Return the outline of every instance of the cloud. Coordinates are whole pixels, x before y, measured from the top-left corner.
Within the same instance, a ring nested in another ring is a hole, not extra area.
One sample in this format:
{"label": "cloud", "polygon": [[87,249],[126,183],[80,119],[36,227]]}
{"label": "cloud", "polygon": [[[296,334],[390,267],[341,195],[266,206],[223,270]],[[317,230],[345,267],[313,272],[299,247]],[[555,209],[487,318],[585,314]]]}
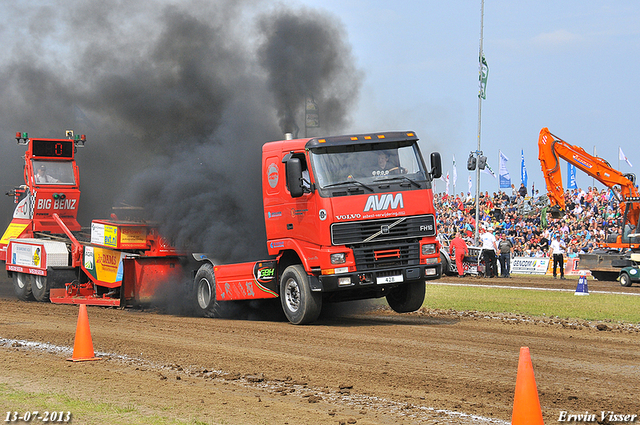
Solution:
{"label": "cloud", "polygon": [[583,42],[583,37],[564,29],[560,29],[555,31],[539,34],[532,39],[532,42],[534,46],[545,49],[563,49],[575,47],[575,46]]}

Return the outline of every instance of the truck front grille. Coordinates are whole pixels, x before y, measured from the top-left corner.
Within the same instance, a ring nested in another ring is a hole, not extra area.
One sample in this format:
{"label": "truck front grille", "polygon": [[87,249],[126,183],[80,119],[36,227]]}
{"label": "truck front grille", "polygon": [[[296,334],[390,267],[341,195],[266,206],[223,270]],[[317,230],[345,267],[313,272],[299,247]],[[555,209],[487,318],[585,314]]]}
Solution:
{"label": "truck front grille", "polygon": [[376,243],[394,240],[412,239],[417,240],[424,237],[436,235],[435,221],[434,214],[426,214],[426,215],[406,217],[396,217],[380,219],[338,223],[332,223],[331,228],[332,245],[346,245],[372,243]]}

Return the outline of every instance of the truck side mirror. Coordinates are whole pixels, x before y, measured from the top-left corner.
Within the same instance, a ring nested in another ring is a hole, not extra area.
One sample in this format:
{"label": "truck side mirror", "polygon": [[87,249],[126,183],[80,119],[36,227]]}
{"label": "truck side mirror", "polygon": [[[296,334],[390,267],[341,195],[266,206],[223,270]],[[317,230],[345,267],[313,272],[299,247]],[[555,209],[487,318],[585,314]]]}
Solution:
{"label": "truck side mirror", "polygon": [[430,154],[431,169],[430,174],[432,179],[436,179],[441,177],[442,175],[442,166],[440,154],[438,152],[434,152]]}
{"label": "truck side mirror", "polygon": [[285,161],[287,184],[288,188],[292,197],[294,198],[301,197],[304,193],[302,181],[302,169],[301,162],[299,158],[290,157]]}

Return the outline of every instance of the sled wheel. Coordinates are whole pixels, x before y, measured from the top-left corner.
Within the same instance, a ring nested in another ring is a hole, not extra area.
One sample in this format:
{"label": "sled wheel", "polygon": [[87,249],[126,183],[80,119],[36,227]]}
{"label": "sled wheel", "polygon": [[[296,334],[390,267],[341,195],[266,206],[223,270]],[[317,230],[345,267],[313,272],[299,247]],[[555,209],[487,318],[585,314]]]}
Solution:
{"label": "sled wheel", "polygon": [[22,273],[13,273],[13,284],[15,293],[19,300],[26,301],[34,300],[35,299],[32,292],[32,287],[33,275]]}
{"label": "sled wheel", "polygon": [[31,285],[33,296],[36,301],[43,302],[47,302],[51,299],[49,298],[50,292],[50,287],[46,276],[35,276],[32,280],[32,287]]}

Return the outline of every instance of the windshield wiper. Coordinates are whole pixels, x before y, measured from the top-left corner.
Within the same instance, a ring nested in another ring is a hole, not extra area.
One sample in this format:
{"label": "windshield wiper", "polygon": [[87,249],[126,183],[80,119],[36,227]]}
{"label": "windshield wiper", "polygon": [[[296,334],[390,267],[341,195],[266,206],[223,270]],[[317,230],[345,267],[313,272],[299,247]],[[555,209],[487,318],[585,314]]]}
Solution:
{"label": "windshield wiper", "polygon": [[396,176],[394,177],[387,178],[375,180],[376,183],[381,182],[386,182],[394,180],[401,179],[409,181],[412,184],[419,188],[422,186],[416,181],[409,178],[405,176]]}
{"label": "windshield wiper", "polygon": [[323,189],[351,184],[355,183],[363,187],[372,192],[375,190],[361,182],[354,179],[350,179],[345,181],[334,183],[323,187]]}

